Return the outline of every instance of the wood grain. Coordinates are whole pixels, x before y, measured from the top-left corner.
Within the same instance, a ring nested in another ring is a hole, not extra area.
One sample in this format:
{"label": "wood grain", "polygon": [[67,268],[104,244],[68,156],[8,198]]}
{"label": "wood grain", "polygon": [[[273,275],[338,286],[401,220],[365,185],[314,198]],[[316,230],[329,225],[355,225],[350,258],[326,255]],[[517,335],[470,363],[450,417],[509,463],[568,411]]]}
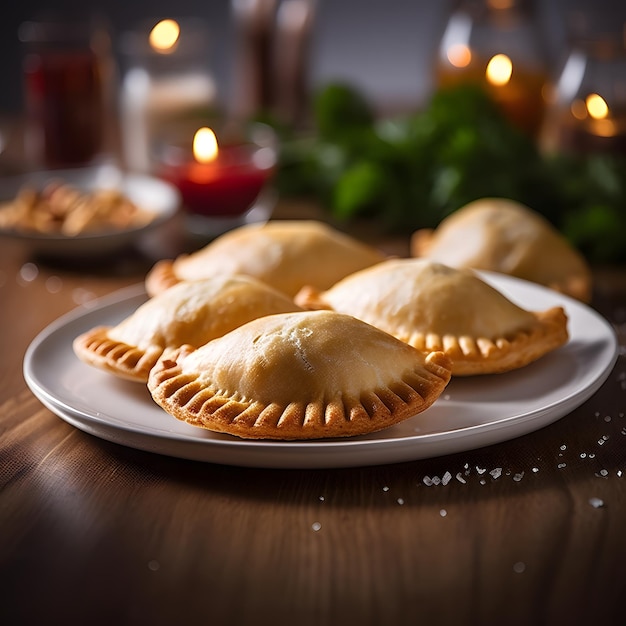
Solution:
{"label": "wood grain", "polygon": [[[626,555],[626,368],[623,355],[601,391],[573,413],[536,433],[492,447],[434,459],[378,467],[301,471],[241,468],[180,460],[125,448],[78,431],[45,409],[28,390],[21,374],[23,354],[35,334],[81,301],[142,280],[142,268],[108,271],[37,264],[35,278],[24,280],[24,265],[31,262],[19,247],[1,244],[0,255],[0,509],[0,624],[289,624],[508,624],[622,624],[626,577],[622,574]],[[619,281],[607,279],[594,303],[621,333],[625,322],[626,298]]]}

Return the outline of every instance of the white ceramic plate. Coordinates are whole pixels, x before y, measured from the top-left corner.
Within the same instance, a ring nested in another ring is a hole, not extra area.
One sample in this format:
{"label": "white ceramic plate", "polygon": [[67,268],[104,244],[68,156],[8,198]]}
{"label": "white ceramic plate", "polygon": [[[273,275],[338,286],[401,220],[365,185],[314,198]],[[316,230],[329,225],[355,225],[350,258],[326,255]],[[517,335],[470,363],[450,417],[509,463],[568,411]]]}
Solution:
{"label": "white ceramic plate", "polygon": [[454,379],[434,405],[423,413],[381,432],[355,438],[296,442],[249,441],[214,433],[177,421],[154,403],[144,385],[118,379],[79,361],[72,352],[72,340],[79,334],[99,324],[115,324],[129,315],[146,299],[142,285],[127,289],[102,299],[90,308],[80,308],[56,321],[36,337],[27,350],[24,361],[24,374],[28,385],[41,402],[64,420],[88,433],[123,445],[176,457],[233,465],[280,468],[323,468],[374,465],[408,461],[460,452],[508,440],[532,432],[565,416],[591,396],[607,378],[617,359],[618,346],[614,331],[604,319],[589,307],[537,285],[504,276],[483,272],[482,277],[513,300],[529,309],[541,310],[554,305],[563,305],[569,317],[570,340],[568,344],[523,369],[499,375]]}
{"label": "white ceramic plate", "polygon": [[162,225],[175,215],[180,206],[181,201],[179,191],[172,185],[159,179],[145,175],[124,173],[113,165],[106,164],[101,166],[67,170],[38,171],[27,174],[0,179],[0,201],[11,201],[21,188],[28,184],[37,189],[54,179],[59,180],[83,190],[105,189],[118,189],[137,205],[155,214],[155,218],[143,226],[121,230],[111,230],[74,236],[51,234],[26,233],[13,229],[0,229],[0,236],[7,237],[21,241],[32,253],[51,256],[91,256],[108,253],[125,247]]}

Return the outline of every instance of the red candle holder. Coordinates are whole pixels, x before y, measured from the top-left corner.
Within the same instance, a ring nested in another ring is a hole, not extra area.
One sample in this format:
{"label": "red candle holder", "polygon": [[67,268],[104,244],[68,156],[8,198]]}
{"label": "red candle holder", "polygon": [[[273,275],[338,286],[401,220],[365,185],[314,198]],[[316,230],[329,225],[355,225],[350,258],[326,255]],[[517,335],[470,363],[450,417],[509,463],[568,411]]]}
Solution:
{"label": "red candle holder", "polygon": [[[211,234],[245,223],[269,219],[272,207],[269,198],[271,194],[271,184],[276,168],[277,154],[276,135],[270,127],[260,124],[252,124],[245,127],[233,126],[207,127],[190,132],[184,141],[162,147],[158,169],[159,175],[179,189],[190,230]],[[212,134],[216,141],[216,152],[208,156],[198,149],[194,137],[200,137],[200,130],[208,134]]]}

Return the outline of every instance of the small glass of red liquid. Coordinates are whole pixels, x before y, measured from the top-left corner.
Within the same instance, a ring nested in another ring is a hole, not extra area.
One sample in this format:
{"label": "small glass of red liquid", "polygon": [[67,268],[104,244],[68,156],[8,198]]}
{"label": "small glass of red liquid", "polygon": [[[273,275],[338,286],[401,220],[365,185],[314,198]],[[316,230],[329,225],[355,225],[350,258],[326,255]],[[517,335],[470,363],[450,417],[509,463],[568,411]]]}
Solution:
{"label": "small glass of red liquid", "polygon": [[[180,191],[188,230],[194,234],[211,236],[246,223],[264,221],[269,218],[273,209],[273,196],[271,185],[276,169],[277,157],[277,140],[275,132],[269,126],[258,123],[241,124],[207,121],[206,125],[193,129],[189,126],[183,130],[179,127],[177,140],[162,146],[155,169],[158,175],[176,186]],[[209,155],[202,153],[202,142],[197,141],[201,135],[209,136],[215,152]]]}
{"label": "small glass of red liquid", "polygon": [[32,165],[52,168],[82,166],[92,161],[102,153],[107,129],[107,88],[110,42],[105,26],[94,22],[63,21],[53,22],[34,21],[22,23],[19,30],[19,37],[24,49],[23,65],[24,96],[26,112],[26,155]]}

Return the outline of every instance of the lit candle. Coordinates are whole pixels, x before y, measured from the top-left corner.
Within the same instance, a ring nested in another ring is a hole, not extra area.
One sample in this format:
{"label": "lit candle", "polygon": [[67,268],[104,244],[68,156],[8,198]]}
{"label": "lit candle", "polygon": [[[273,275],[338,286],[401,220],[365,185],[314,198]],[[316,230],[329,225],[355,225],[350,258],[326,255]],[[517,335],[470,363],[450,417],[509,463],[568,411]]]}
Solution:
{"label": "lit candle", "polygon": [[196,131],[193,139],[192,154],[185,159],[166,162],[161,175],[179,188],[186,210],[192,213],[213,217],[240,216],[250,209],[273,174],[276,160],[275,151],[270,147],[258,145],[250,142],[231,143],[219,146],[217,137],[212,129],[204,127]]}
{"label": "lit candle", "polygon": [[131,170],[151,172],[153,148],[167,129],[199,111],[205,111],[215,106],[217,89],[205,56],[206,37],[204,24],[197,22],[187,22],[183,24],[171,19],[160,20],[148,33],[127,33],[124,50],[129,57],[127,61],[130,66],[123,78],[120,99],[123,152],[126,164]]}
{"label": "lit candle", "polygon": [[552,151],[556,148],[561,150],[582,153],[601,153],[626,154],[626,116],[613,110],[602,96],[597,93],[589,93],[584,98],[580,97],[574,100],[568,109],[564,111],[561,118],[554,123],[556,130],[556,138],[546,134],[545,144],[548,150]]}

